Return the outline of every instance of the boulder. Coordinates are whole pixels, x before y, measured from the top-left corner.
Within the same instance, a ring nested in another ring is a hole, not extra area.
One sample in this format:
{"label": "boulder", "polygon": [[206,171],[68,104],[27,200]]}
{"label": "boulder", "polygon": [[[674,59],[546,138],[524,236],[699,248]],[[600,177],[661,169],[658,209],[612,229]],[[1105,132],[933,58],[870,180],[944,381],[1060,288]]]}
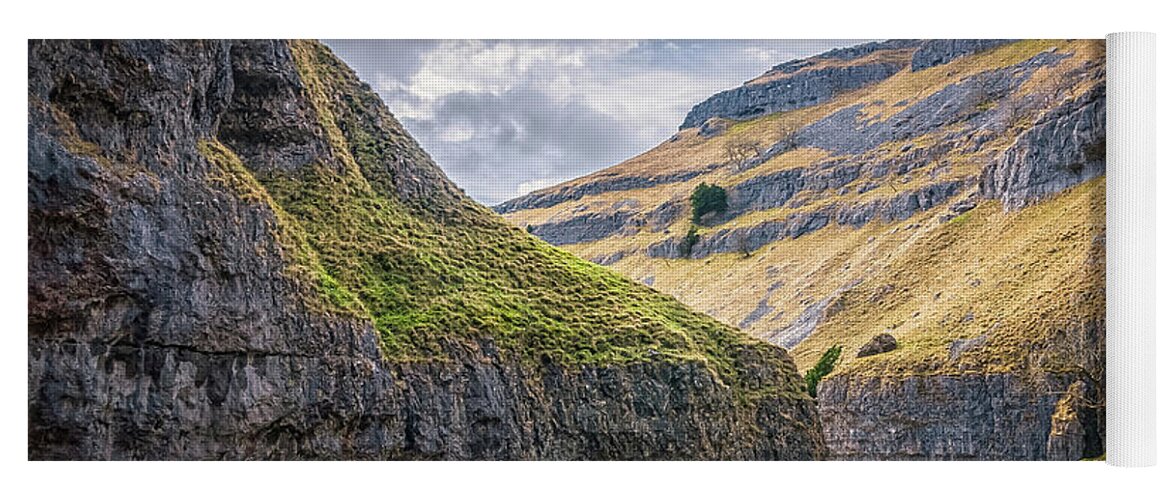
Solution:
{"label": "boulder", "polygon": [[895,350],[898,346],[897,341],[893,336],[887,333],[883,333],[873,338],[859,349],[856,357],[861,358],[875,355]]}

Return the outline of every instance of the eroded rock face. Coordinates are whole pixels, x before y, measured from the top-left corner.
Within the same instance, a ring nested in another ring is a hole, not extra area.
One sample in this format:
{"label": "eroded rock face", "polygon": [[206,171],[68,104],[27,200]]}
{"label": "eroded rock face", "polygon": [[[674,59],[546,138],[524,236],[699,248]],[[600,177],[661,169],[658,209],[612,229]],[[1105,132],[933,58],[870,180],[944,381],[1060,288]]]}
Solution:
{"label": "eroded rock face", "polygon": [[980,192],[984,197],[1000,199],[1008,209],[1019,208],[1089,179],[1102,175],[1105,171],[1106,137],[1105,83],[1075,99],[1068,100],[1042,116],[996,161],[986,168],[980,180]]}
{"label": "eroded rock face", "polygon": [[596,240],[604,238],[619,232],[632,223],[631,218],[642,218],[625,210],[608,213],[588,213],[555,223],[532,226],[531,233],[550,243],[557,245]]}
{"label": "eroded rock face", "polygon": [[916,45],[916,40],[894,40],[827,52],[817,59],[829,61],[826,67],[811,67],[814,62],[808,59],[776,67],[765,75],[771,77],[765,82],[748,84],[716,94],[693,107],[679,129],[698,127],[714,117],[741,120],[781,111],[788,111],[822,103],[841,92],[851,90],[886,78],[907,67],[907,61],[899,60],[864,62],[856,60],[879,50],[893,51]]}
{"label": "eroded rock face", "polygon": [[616,190],[627,190],[648,188],[658,185],[686,181],[713,170],[719,166],[716,163],[673,174],[654,176],[626,176],[609,178],[605,177],[563,186],[541,190],[502,203],[493,207],[496,212],[504,214],[520,210],[551,207],[569,201],[577,200],[586,196]]}
{"label": "eroded rock face", "polygon": [[[831,223],[860,227],[873,220],[888,222],[906,220],[918,212],[932,208],[951,198],[964,187],[965,183],[957,181],[945,181],[912,191],[905,191],[891,197],[870,202],[846,205],[830,205],[820,209],[799,212],[778,220],[764,222],[750,226],[719,229],[699,237],[690,247],[689,252],[683,245],[684,237],[674,237],[649,245],[645,254],[650,257],[685,258],[703,258],[716,253],[750,253],[773,242],[785,239],[795,239],[826,227]],[[581,233],[576,233],[581,242]]]}
{"label": "eroded rock face", "polygon": [[[481,349],[452,353],[458,363],[384,363],[373,346],[355,346],[350,354],[276,353],[258,349],[220,352],[196,350],[190,347],[83,341],[39,341],[30,344],[30,459],[459,459],[819,459],[820,445],[810,433],[815,429],[813,405],[795,408],[778,397],[751,413],[727,411],[734,403],[703,364],[648,363],[623,367],[568,369],[552,365],[533,370],[509,359],[486,342]],[[370,337],[356,331],[352,338]],[[744,431],[758,426],[760,433]],[[324,323],[320,327],[342,330]]]}
{"label": "eroded rock face", "polygon": [[[862,58],[879,51],[891,52],[911,48],[916,49],[909,61],[909,66],[916,71],[948,63],[960,57],[991,49],[1013,41],[999,39],[961,39],[957,40],[891,40],[830,51],[817,57],[778,65],[764,75],[773,77],[758,85],[751,82],[739,87],[718,93],[692,108],[679,129],[700,127],[713,118],[742,120],[780,111],[789,111],[822,103],[837,93],[858,88],[886,78],[908,66],[907,61],[890,61],[868,62]],[[818,62],[830,61],[829,67],[813,68]]]}
{"label": "eroded rock face", "polygon": [[[984,373],[970,371],[929,374],[850,374],[825,378],[818,387],[819,412],[831,452],[836,459],[974,460],[1077,460],[1102,456],[1105,448],[1105,322],[1101,316],[1078,324],[1070,322],[1059,335],[1038,340],[1024,365],[997,369],[983,366]],[[987,337],[953,342],[951,362],[966,355],[967,351],[987,348]],[[1095,266],[1103,266],[1104,248],[1095,249]]]}
{"label": "eroded rock face", "polygon": [[1095,396],[1089,393],[1089,386],[1083,381],[1079,380],[1072,383],[1057,403],[1051,418],[1050,431],[1047,444],[1046,455],[1050,460],[1076,460],[1100,456],[1104,451],[1101,432],[1104,422],[1100,403],[1095,403]]}
{"label": "eroded rock face", "polygon": [[887,120],[866,120],[861,117],[861,106],[854,106],[843,109],[798,131],[795,139],[799,144],[844,153],[859,154],[876,148],[885,143],[909,139],[957,125],[961,125],[961,133],[943,138],[940,142],[956,142],[982,129],[1003,135],[1015,120],[1014,115],[1030,108],[1024,103],[1014,106],[986,106],[1008,96],[1037,71],[1060,63],[1067,55],[1046,51],[1008,67],[981,72],[951,84],[900,110]]}
{"label": "eroded rock face", "polygon": [[994,48],[1012,42],[1012,40],[1000,39],[937,39],[924,41],[915,53],[912,59],[912,70],[916,71],[948,63],[959,57]]}
{"label": "eroded rock face", "polygon": [[[823,456],[824,447],[812,400],[776,391],[746,405],[703,363],[662,359],[604,367],[525,362],[486,337],[471,345],[442,342],[440,360],[390,361],[382,355],[371,321],[321,309],[305,282],[289,270],[288,251],[278,237],[280,216],[262,194],[246,192],[199,152],[201,141],[220,140],[238,149],[249,169],[293,171],[334,154],[284,42],[37,41],[29,45],[29,271],[28,393],[29,459],[490,459],[813,459]],[[392,120],[378,125],[404,138],[397,150],[361,167],[389,172],[386,189],[411,204],[461,196]],[[797,379],[792,361],[780,350],[760,344],[737,352],[737,369],[741,382],[764,392],[790,385]],[[381,103],[371,94],[329,97]]]}
{"label": "eroded rock face", "polygon": [[[1105,429],[1102,420],[1086,418],[1075,426],[1067,422],[1060,429],[1050,424],[1067,389],[1073,383],[1084,384],[1076,376],[1050,373],[1034,376],[1018,373],[880,377],[831,377],[821,382],[818,389],[819,408],[828,444],[837,459],[870,460],[1073,460],[1100,455]],[[1050,437],[1055,432],[1062,437]]]}

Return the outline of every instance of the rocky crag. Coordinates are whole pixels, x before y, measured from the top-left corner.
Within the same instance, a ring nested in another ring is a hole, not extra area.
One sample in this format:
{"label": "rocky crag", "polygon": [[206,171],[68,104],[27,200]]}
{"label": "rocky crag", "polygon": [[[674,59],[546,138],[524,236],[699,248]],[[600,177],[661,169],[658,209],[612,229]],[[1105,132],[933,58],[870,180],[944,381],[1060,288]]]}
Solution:
{"label": "rocky crag", "polygon": [[786,352],[689,310],[673,299],[539,241],[468,199],[449,182],[370,90],[319,43],[275,41],[33,41],[29,43],[29,219],[28,446],[30,459],[815,459],[826,455],[815,407]]}
{"label": "rocky crag", "polygon": [[721,92],[694,106],[679,129],[698,127],[714,117],[742,120],[780,111],[787,111],[822,103],[841,92],[851,90],[887,78],[906,67],[917,43],[911,40],[895,40],[830,51],[818,57],[782,64],[737,88]]}
{"label": "rocky crag", "polygon": [[[581,256],[612,267],[761,338],[791,349],[800,368],[809,368],[833,345],[844,345],[843,358],[818,391],[819,408],[831,453],[840,458],[942,459],[1070,459],[1100,455],[1103,432],[1104,204],[1105,114],[1104,48],[1100,40],[897,40],[853,47],[778,65],[760,77],[696,105],[675,137],[620,165],[504,203],[496,209],[518,225]],[[727,208],[692,223],[689,196],[700,182],[718,186],[727,192]],[[897,349],[860,358],[853,353],[881,333],[895,337]]]}

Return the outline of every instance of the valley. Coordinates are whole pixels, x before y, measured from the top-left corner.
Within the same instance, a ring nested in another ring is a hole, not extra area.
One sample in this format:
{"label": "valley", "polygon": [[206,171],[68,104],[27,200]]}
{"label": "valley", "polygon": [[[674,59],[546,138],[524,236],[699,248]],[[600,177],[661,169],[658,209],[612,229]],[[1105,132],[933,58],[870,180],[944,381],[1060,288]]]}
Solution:
{"label": "valley", "polygon": [[[1103,43],[1091,40],[896,40],[847,48],[780,65],[753,80],[696,105],[674,137],[625,163],[503,203],[495,209],[515,224],[582,257],[604,264],[755,336],[791,350],[801,371],[809,370],[830,347],[842,346],[842,356],[818,392],[819,409],[831,452],[838,458],[893,459],[1071,459],[1100,455],[1104,423],[1104,211],[1105,95]],[[726,207],[694,219],[692,195],[702,183],[726,192]],[[882,334],[895,338],[896,349],[859,357],[860,348]],[[1076,400],[1076,437],[1056,409],[1061,399]]]}

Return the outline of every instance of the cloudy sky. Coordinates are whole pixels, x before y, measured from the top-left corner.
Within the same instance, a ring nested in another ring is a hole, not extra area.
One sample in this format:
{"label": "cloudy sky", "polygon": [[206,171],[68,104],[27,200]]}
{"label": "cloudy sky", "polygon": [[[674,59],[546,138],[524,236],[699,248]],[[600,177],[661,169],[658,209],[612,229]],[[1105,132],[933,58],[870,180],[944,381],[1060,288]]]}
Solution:
{"label": "cloudy sky", "polygon": [[671,137],[691,106],[716,92],[739,85],[779,63],[863,41],[853,40],[548,41],[326,40],[327,44],[379,93],[395,115],[457,184],[478,201],[490,205],[616,164]]}

